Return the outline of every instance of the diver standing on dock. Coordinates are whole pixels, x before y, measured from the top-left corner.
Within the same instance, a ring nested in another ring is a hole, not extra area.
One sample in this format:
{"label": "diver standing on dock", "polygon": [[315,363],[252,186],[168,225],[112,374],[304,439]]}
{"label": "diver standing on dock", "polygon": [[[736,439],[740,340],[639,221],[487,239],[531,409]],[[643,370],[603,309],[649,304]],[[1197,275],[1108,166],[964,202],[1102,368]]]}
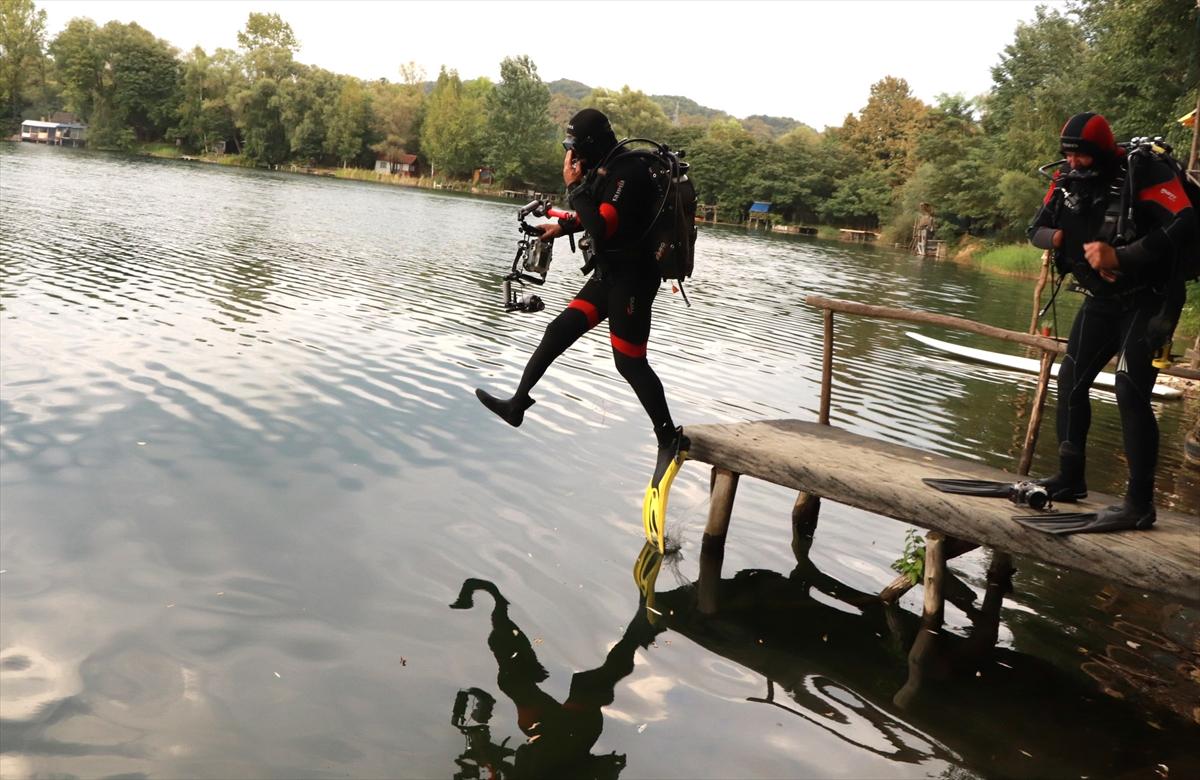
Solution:
{"label": "diver standing on dock", "polygon": [[650,171],[641,156],[619,150],[609,158],[619,143],[607,117],[595,108],[584,108],[570,120],[564,142],[563,178],[576,219],[542,224],[541,241],[550,241],[559,236],[585,229],[585,270],[593,274],[566,308],[547,326],[544,336],[530,358],[513,397],[499,399],[479,388],[475,395],[490,410],[514,427],[521,425],[525,412],[534,402],[529,393],[555,359],[592,328],[608,318],[613,357],[618,371],[633,389],[651,421],[659,447],[658,462],[649,490],[665,495],[687,448],[687,439],[672,420],[661,381],[646,359],[652,306],[662,280],[654,254],[645,240],[659,205]]}
{"label": "diver standing on dock", "polygon": [[1116,391],[1129,476],[1125,501],[1088,516],[1047,515],[1041,522],[1056,532],[1097,532],[1150,527],[1155,521],[1153,489],[1159,442],[1158,428],[1150,399],[1158,369],[1153,365],[1154,355],[1168,342],[1181,306],[1182,281],[1176,278],[1185,248],[1193,252],[1197,218],[1175,168],[1151,154],[1129,154],[1117,145],[1107,119],[1097,114],[1081,113],[1071,117],[1061,131],[1061,150],[1066,157],[1028,231],[1032,245],[1052,251],[1057,272],[1071,275],[1086,298],[1073,323],[1058,380],[1057,428],[1060,468],[1057,474],[1039,481],[1058,503],[1086,498],[1085,449],[1091,415],[1089,389],[1100,370],[1116,355]]}

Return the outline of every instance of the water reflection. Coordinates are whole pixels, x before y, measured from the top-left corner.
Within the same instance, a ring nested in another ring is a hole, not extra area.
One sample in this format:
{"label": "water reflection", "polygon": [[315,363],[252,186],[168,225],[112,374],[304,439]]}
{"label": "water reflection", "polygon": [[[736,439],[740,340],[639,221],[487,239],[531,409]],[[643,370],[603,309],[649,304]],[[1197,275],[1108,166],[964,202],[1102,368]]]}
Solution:
{"label": "water reflection", "polygon": [[[1011,591],[1013,570],[1002,555],[991,568],[981,603],[975,589],[949,572],[946,598],[968,618],[966,631],[943,630],[923,624],[920,616],[880,601],[877,594],[856,590],[823,573],[810,559],[801,534],[795,567],[788,575],[761,569],[746,569],[722,579],[720,546],[711,543],[701,552],[699,580],[668,591],[652,591],[657,572],[642,577],[652,587],[646,602],[659,628],[670,630],[762,677],[763,695],[746,698],[819,727],[852,749],[881,756],[896,764],[943,765],[942,777],[999,776],[1108,776],[1128,771],[1144,772],[1163,761],[1186,773],[1200,768],[1200,760],[1145,718],[1132,727],[1129,704],[1098,694],[1086,678],[1034,656],[996,646],[1005,594]],[[1103,660],[1092,658],[1081,669],[1092,676]],[[1166,649],[1183,650],[1169,641]]]}
{"label": "water reflection", "polygon": [[456,778],[518,778],[578,777],[583,778],[617,778],[626,765],[626,755],[613,752],[602,755],[590,754],[603,729],[602,709],[614,702],[616,685],[633,671],[635,650],[648,647],[662,629],[651,624],[641,604],[627,628],[599,667],[572,675],[568,696],[560,703],[539,687],[550,676],[539,660],[528,637],[509,617],[508,602],[491,581],[467,578],[452,609],[471,609],[476,593],[481,591],[492,596],[491,631],[487,640],[498,667],[497,685],[516,707],[518,724],[527,741],[510,749],[508,737],[497,745],[491,737],[489,724],[496,699],[482,689],[471,688],[458,692],[451,721],[467,739],[467,748],[456,761],[459,768]]}

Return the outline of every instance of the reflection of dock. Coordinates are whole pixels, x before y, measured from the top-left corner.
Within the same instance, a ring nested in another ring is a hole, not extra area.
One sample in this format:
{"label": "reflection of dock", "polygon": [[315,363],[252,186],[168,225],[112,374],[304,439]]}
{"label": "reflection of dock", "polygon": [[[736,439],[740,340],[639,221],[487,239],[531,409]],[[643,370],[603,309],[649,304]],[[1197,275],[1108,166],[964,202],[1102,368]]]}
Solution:
{"label": "reflection of dock", "polygon": [[[705,649],[763,677],[764,694],[747,700],[778,709],[782,724],[797,718],[862,752],[871,753],[901,765],[943,761],[967,769],[960,777],[979,770],[995,776],[1102,776],[1129,762],[1127,740],[1139,739],[1169,754],[1174,737],[1152,727],[1120,701],[1098,696],[1071,673],[1033,655],[995,646],[1005,594],[1011,589],[1011,570],[992,563],[981,602],[972,588],[949,575],[947,597],[971,621],[965,637],[932,629],[916,616],[844,584],[819,569],[808,557],[812,537],[801,532],[795,539],[796,568],[788,574],[750,569],[722,579],[720,551],[710,544],[701,552],[699,582],[653,595],[657,626],[680,634]],[[982,723],[1003,724],[1002,746],[980,729]],[[1051,723],[1088,723],[1088,728],[1047,729]],[[1095,734],[1123,733],[1123,740],[1096,741]]]}

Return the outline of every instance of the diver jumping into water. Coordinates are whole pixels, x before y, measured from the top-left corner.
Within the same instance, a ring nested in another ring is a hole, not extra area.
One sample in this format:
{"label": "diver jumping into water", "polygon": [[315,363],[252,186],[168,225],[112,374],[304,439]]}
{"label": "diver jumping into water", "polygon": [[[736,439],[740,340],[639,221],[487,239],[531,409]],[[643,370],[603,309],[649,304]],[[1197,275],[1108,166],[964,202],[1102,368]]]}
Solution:
{"label": "diver jumping into water", "polygon": [[515,393],[505,400],[478,388],[475,394],[486,407],[514,428],[521,425],[525,413],[535,402],[529,394],[551,365],[566,350],[601,321],[608,320],[613,356],[617,370],[632,388],[651,421],[658,446],[656,467],[646,494],[643,516],[648,538],[655,532],[661,541],[667,491],[685,456],[690,442],[672,420],[661,381],[647,360],[652,307],[662,279],[655,258],[645,239],[659,206],[650,170],[641,156],[619,152],[608,158],[619,143],[606,115],[594,108],[584,108],[568,123],[562,174],[576,218],[540,225],[542,242],[584,229],[590,248],[586,267],[593,274],[564,310],[547,326],[544,336],[527,363]]}

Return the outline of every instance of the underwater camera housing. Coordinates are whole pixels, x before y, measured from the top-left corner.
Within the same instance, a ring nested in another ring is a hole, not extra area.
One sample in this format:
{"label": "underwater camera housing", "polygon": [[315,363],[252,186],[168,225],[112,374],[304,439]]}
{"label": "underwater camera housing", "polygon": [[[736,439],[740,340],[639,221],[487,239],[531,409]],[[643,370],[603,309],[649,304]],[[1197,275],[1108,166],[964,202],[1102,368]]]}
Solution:
{"label": "underwater camera housing", "polygon": [[528,283],[540,286],[545,283],[553,257],[553,242],[540,240],[541,232],[537,227],[529,225],[525,220],[530,216],[569,219],[575,217],[572,213],[553,208],[545,201],[538,199],[527,204],[518,211],[518,224],[521,234],[509,273],[503,277],[502,287],[503,305],[506,311],[536,312],[544,309],[544,301],[534,293],[523,292],[524,285]]}

